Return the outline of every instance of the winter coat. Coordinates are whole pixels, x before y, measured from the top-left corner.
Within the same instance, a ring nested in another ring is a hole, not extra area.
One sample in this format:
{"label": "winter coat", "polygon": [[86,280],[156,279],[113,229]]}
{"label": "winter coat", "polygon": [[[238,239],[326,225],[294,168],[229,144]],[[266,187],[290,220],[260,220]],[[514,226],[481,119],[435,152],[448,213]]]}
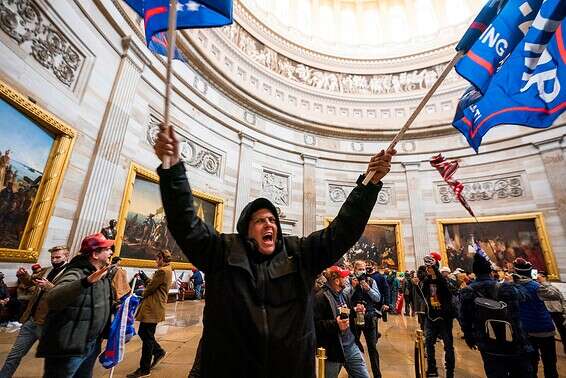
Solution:
{"label": "winter coat", "polygon": [[373,273],[369,276],[375,281],[379,291],[381,295],[381,299],[377,307],[378,307],[379,310],[385,303],[387,305],[391,302],[389,301],[390,289],[388,283],[384,275],[378,272]]}
{"label": "winter coat", "polygon": [[113,297],[110,278],[106,276],[91,286],[85,279],[96,270],[85,255],[78,255],[71,260],[63,274],[54,282],[55,286],[45,295],[49,309],[37,350],[37,357],[61,357],[82,356],[85,351],[85,346],[102,335],[110,320]]}
{"label": "winter coat", "polygon": [[536,334],[543,334],[546,336],[553,335],[555,331],[555,327],[550,314],[543,301],[538,294],[541,285],[529,278],[521,278],[515,282],[517,289],[527,298],[520,303],[520,315],[523,326],[525,330],[529,335]]}
{"label": "winter coat", "polygon": [[[36,324],[43,325],[49,309],[45,294],[50,290],[46,288],[42,289],[36,286],[33,286],[33,293],[28,303],[26,308],[19,321],[23,324],[33,316],[33,319]],[[42,268],[40,272],[33,277],[40,278],[46,278],[53,269],[52,267],[48,268]],[[32,278],[28,273],[20,278],[23,283],[30,286],[34,284]],[[63,273],[65,267],[61,267],[62,270],[56,275],[53,281],[56,281]]]}
{"label": "winter coat", "polygon": [[497,284],[496,280],[487,275],[483,276],[481,275],[467,287],[460,290],[459,297],[460,307],[458,317],[465,339],[478,346],[479,350],[483,352],[485,347],[487,338],[486,333],[486,327],[476,315],[477,313],[476,306],[474,300],[478,297],[483,297],[505,302],[507,305],[507,311],[511,318],[511,326],[514,331],[514,338],[519,349],[515,350],[519,354],[526,353],[532,351],[532,347],[529,344],[527,336],[521,325],[521,321],[519,312],[519,303],[522,297],[518,291],[513,285],[506,283],[502,283],[497,294],[497,298],[493,298],[494,288]]}
{"label": "winter coat", "polygon": [[172,270],[170,264],[166,264],[158,269],[154,274],[151,280],[149,280],[143,292],[142,296],[143,298],[139,309],[136,316],[136,320],[145,323],[158,323],[165,320],[165,308],[169,290],[172,284]]}
{"label": "winter coat", "polygon": [[415,313],[419,313],[424,314],[427,312],[427,307],[425,298],[423,293],[422,292],[422,288],[423,284],[424,283],[420,282],[416,284],[414,282],[412,285],[412,302]]}
{"label": "winter coat", "polygon": [[[325,348],[328,361],[344,363],[345,359],[340,330],[336,319],[339,315],[338,310],[338,303],[331,292],[329,287],[325,285],[315,296],[314,314],[316,334],[317,347],[321,347]],[[350,303],[348,303],[348,297],[344,296],[348,306],[351,307]],[[354,325],[353,317],[349,324]]]}
{"label": "winter coat", "polygon": [[[201,367],[203,377],[314,377],[315,342],[313,312],[313,289],[315,278],[326,268],[334,264],[362,236],[382,184],[361,186],[362,176],[343,205],[339,213],[329,226],[306,237],[283,236],[276,207],[268,199],[257,199],[244,208],[237,223],[238,234],[221,234],[197,217],[192,194],[183,163],[179,163],[166,170],[159,168],[161,195],[170,230],[177,243],[190,261],[206,274],[207,296],[204,310]],[[276,219],[278,229],[275,252],[267,257],[259,253],[251,240],[247,239],[248,224],[254,211],[262,208],[270,210]]]}
{"label": "winter coat", "polygon": [[[425,302],[427,315],[429,319],[434,320],[438,318],[449,319],[453,319],[457,317],[456,309],[454,306],[451,293],[448,286],[447,280],[438,273],[435,279],[429,276],[426,277],[421,288]],[[436,287],[438,301],[440,302],[440,311],[435,310],[431,302],[431,298],[433,293],[432,290],[434,284]]]}

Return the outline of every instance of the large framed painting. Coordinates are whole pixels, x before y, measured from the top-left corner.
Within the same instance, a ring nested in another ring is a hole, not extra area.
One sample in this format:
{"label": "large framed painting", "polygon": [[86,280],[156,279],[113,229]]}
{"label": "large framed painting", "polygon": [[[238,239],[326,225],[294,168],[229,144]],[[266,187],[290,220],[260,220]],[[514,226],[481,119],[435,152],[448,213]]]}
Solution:
{"label": "large framed painting", "polygon": [[37,262],[47,228],[64,175],[75,139],[76,133],[72,128],[28,99],[28,98],[0,80],[0,261]]}
{"label": "large framed painting", "polygon": [[[141,267],[155,267],[154,256],[160,250],[167,249],[173,254],[173,269],[191,269],[192,266],[175,242],[167,227],[167,222],[161,200],[157,174],[133,162],[130,167],[123,198],[117,227],[116,248],[115,254],[123,258],[123,265]],[[206,222],[214,226],[216,230],[220,232],[222,228],[223,206],[223,200],[213,195],[193,190],[195,208],[197,209],[197,215]]]}
{"label": "large framed painting", "polygon": [[[403,241],[402,242],[401,221],[397,220],[369,220],[361,237],[348,251],[344,256],[341,263],[352,263],[356,260],[371,260],[377,263],[381,267],[386,267],[400,271],[404,271],[405,267]],[[325,227],[332,221],[330,217],[325,220]]]}
{"label": "large framed painting", "polygon": [[523,214],[483,217],[478,217],[479,224],[472,218],[442,219],[437,220],[439,242],[444,264],[448,264],[451,270],[458,268],[471,272],[474,252],[474,244],[477,240],[492,261],[503,269],[512,269],[512,263],[515,258],[521,257],[531,262],[534,268],[540,271],[546,271],[551,279],[559,279],[556,261],[546,231],[543,214],[538,212]]}

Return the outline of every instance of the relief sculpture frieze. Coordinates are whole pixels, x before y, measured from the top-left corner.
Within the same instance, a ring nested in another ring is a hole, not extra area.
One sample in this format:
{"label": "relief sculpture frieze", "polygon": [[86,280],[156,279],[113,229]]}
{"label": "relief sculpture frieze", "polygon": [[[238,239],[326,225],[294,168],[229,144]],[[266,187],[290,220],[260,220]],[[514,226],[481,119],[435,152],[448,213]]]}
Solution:
{"label": "relief sculpture frieze", "polygon": [[[219,177],[221,173],[222,159],[222,155],[217,153],[198,143],[192,140],[189,140],[180,135],[178,135],[180,142],[180,156],[182,161],[191,167],[196,168],[204,172],[213,176]],[[147,142],[152,146],[154,145],[160,130],[159,127],[159,121],[156,117],[152,116],[151,117],[146,134]]]}
{"label": "relief sculpture frieze", "polygon": [[[524,194],[524,190],[521,175],[507,177],[463,182],[464,186],[463,195],[466,200],[471,201],[483,201],[522,197]],[[437,187],[440,200],[443,203],[458,202],[452,190],[448,185],[440,184]]]}
{"label": "relief sculpture frieze", "polygon": [[[331,202],[338,204],[340,204],[345,201],[350,192],[353,190],[354,186],[335,184],[329,184],[328,188],[328,192],[329,196]],[[383,186],[378,195],[377,201],[376,203],[380,205],[390,205],[393,201],[393,194],[392,187],[388,186]]]}
{"label": "relief sculpture frieze", "polygon": [[[427,89],[431,87],[444,69],[445,64],[438,64],[427,68],[398,73],[373,75],[352,74],[335,72],[318,69],[297,62],[282,55],[260,42],[238,24],[234,22],[231,26],[222,29],[229,40],[238,47],[240,51],[257,63],[269,70],[279,75],[296,82],[321,90],[346,94],[376,95],[389,94],[398,94]],[[457,75],[453,71],[446,80],[447,82],[459,80]]]}
{"label": "relief sculpture frieze", "polygon": [[72,89],[77,80],[82,67],[85,61],[85,57],[77,47],[73,45],[65,35],[53,22],[36,2],[31,0],[5,0],[0,2],[0,29],[16,42],[23,51],[48,70],[64,85]]}
{"label": "relief sculpture frieze", "polygon": [[289,175],[275,172],[264,169],[262,175],[262,192],[263,196],[269,199],[277,206],[289,206],[289,200],[290,196],[289,194],[290,182]]}

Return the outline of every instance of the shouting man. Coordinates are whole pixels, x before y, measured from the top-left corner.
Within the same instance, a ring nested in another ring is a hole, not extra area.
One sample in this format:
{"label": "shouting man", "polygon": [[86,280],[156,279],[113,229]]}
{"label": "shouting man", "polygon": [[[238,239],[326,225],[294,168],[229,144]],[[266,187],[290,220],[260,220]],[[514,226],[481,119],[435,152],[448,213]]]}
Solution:
{"label": "shouting man", "polygon": [[207,292],[203,320],[204,326],[201,349],[201,375],[209,377],[314,377],[315,336],[314,331],[312,291],[317,275],[337,261],[362,235],[382,186],[381,179],[390,171],[390,162],[395,151],[382,151],[371,158],[368,169],[377,172],[366,187],[362,183],[365,176],[361,175],[339,213],[329,226],[304,237],[283,236],[277,210],[267,198],[257,198],[244,208],[238,220],[236,234],[221,234],[197,216],[192,194],[183,163],[179,161],[179,143],[171,128],[158,134],[154,152],[162,159],[168,156],[171,165],[170,169],[158,168],[161,194],[169,228],[177,243],[191,262],[207,275]]}

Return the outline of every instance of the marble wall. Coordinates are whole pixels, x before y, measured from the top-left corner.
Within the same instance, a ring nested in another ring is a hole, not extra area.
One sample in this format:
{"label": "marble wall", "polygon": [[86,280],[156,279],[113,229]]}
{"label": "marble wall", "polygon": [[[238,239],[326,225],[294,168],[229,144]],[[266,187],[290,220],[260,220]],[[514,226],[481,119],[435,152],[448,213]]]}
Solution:
{"label": "marble wall", "polygon": [[[39,260],[43,266],[49,263],[48,248],[56,244],[68,244],[75,252],[83,236],[101,228],[110,219],[118,216],[130,164],[134,162],[152,170],[160,163],[151,150],[156,125],[162,117],[165,67],[164,60],[150,54],[113,0],[29,0],[79,52],[83,63],[71,88],[2,29],[0,33],[0,75],[3,80],[67,123],[79,133],[50,222]],[[324,226],[324,219],[334,217],[373,152],[385,147],[387,143],[368,140],[345,140],[289,128],[255,113],[253,107],[235,101],[189,66],[176,62],[172,106],[172,121],[179,136],[189,142],[186,159],[189,175],[193,188],[224,198],[223,232],[233,232],[241,209],[251,199],[262,196],[272,199],[280,209],[285,233],[303,235]],[[384,180],[384,187],[371,218],[401,221],[406,266],[411,269],[420,264],[425,253],[439,249],[436,219],[466,217],[465,210],[447,196],[440,178],[427,162],[432,155],[442,151],[447,157],[460,159],[461,168],[456,175],[469,187],[467,195],[479,198],[469,202],[479,216],[543,212],[550,241],[562,278],[566,280],[566,194],[563,182],[566,126],[562,120],[546,131],[507,126],[495,129],[487,137],[481,153],[477,157],[458,134],[400,142],[391,173]],[[505,195],[491,197],[474,188],[474,183],[486,183],[491,188],[497,181],[509,186]],[[19,263],[1,262],[0,268],[12,283]],[[207,166],[191,158],[196,151],[201,151],[212,159]]]}

